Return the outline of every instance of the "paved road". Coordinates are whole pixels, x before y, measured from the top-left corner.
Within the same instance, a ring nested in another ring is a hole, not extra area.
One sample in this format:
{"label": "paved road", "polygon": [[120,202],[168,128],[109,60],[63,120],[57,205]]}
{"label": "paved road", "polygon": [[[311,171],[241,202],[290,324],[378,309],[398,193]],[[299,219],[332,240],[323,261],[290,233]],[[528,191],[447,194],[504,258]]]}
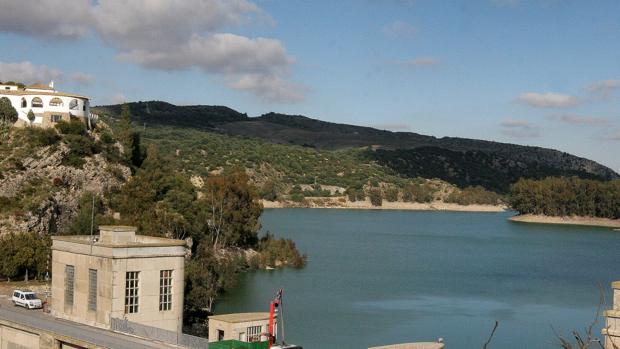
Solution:
{"label": "paved road", "polygon": [[48,314],[44,313],[40,310],[28,310],[21,307],[16,307],[5,299],[0,300],[0,318],[18,323],[24,325],[52,332],[92,343],[103,347],[117,349],[169,349],[173,347],[159,343],[139,339],[134,337],[113,332],[64,320],[57,319]]}

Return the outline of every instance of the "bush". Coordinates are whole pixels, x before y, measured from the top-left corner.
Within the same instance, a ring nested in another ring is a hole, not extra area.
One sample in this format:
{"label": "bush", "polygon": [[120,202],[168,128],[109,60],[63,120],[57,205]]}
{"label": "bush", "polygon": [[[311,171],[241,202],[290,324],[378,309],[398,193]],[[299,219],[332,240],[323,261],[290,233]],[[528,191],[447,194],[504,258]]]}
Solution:
{"label": "bush", "polygon": [[100,152],[100,150],[95,142],[92,141],[89,137],[77,135],[69,134],[64,137],[64,142],[69,146],[69,151],[63,160],[62,164],[78,168],[81,168],[85,162],[84,157],[91,156],[96,153]]}
{"label": "bush", "polygon": [[393,202],[398,201],[398,189],[393,187],[392,187],[385,189],[385,197],[388,202]]}
{"label": "bush", "polygon": [[433,201],[435,189],[429,184],[425,183],[423,184],[413,183],[405,186],[403,193],[403,201],[410,202],[427,203]]}
{"label": "bush", "polygon": [[307,258],[306,255],[301,255],[293,241],[289,239],[276,239],[272,234],[267,233],[265,237],[261,238],[258,245],[258,250],[260,257],[259,267],[273,266],[291,266],[295,268],[300,268],[304,266]]}
{"label": "bush", "polygon": [[455,190],[447,197],[445,201],[451,203],[456,203],[462,205],[482,204],[483,205],[495,205],[499,203],[502,197],[496,193],[486,190],[480,186],[474,187],[468,187],[462,190]]}
{"label": "bush", "polygon": [[70,135],[86,135],[86,125],[82,122],[80,120],[72,119],[70,122],[60,121],[55,127],[61,134]]}
{"label": "bush", "polygon": [[57,132],[53,129],[31,128],[26,128],[26,134],[31,144],[35,146],[48,146],[56,144],[60,139],[60,137]]}
{"label": "bush", "polygon": [[383,200],[381,190],[376,188],[374,188],[369,191],[369,195],[371,203],[374,206],[382,206],[382,202]]}

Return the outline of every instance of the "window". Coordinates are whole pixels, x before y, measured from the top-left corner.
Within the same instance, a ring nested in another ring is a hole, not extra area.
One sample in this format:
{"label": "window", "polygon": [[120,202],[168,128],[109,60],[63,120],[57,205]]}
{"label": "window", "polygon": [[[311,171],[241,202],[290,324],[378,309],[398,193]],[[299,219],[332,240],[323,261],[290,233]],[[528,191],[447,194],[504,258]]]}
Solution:
{"label": "window", "polygon": [[69,105],[69,109],[73,110],[77,110],[78,108],[78,100],[76,99],[74,99],[70,101]]}
{"label": "window", "polygon": [[60,98],[56,97],[49,102],[50,107],[51,106],[62,106],[63,104],[62,100]]}
{"label": "window", "polygon": [[161,270],[160,273],[159,306],[159,311],[166,311],[171,310],[172,302],[172,270]]}
{"label": "window", "polygon": [[261,338],[262,326],[251,326],[247,328],[247,340],[250,342],[256,342],[260,341]]}
{"label": "window", "polygon": [[139,301],[139,272],[135,271],[126,272],[126,280],[125,303],[125,313],[137,313],[139,309],[138,307]]}
{"label": "window", "polygon": [[97,270],[95,269],[89,269],[89,282],[88,305],[88,309],[91,310],[96,311],[97,307]]}
{"label": "window", "polygon": [[55,123],[56,123],[62,120],[62,115],[51,115],[51,121]]}
{"label": "window", "polygon": [[41,108],[43,107],[43,103],[41,99],[42,98],[36,97],[32,99],[32,107],[35,108]]}
{"label": "window", "polygon": [[74,300],[74,281],[75,269],[73,265],[66,265],[65,268],[65,306],[73,306]]}
{"label": "window", "polygon": [[5,90],[10,90],[10,87],[6,86],[5,85]]}
{"label": "window", "polygon": [[27,106],[27,102],[25,98],[22,98],[21,101],[21,106],[22,108],[26,108]]}
{"label": "window", "polygon": [[218,341],[223,341],[225,336],[224,333],[224,331],[222,330],[218,330]]}

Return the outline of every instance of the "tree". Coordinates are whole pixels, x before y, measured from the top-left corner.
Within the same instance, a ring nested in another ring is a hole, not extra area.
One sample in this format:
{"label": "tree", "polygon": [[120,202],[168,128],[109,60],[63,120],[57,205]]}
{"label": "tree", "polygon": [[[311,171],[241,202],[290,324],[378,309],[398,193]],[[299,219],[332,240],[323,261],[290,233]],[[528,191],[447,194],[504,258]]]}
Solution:
{"label": "tree", "polygon": [[[73,235],[89,235],[92,227],[94,231],[98,231],[98,227],[102,216],[105,212],[105,208],[102,199],[91,192],[85,192],[82,196],[79,201],[78,211],[76,215],[71,221],[68,232]],[[93,205],[93,198],[94,200],[94,208]]]}
{"label": "tree", "polygon": [[2,97],[0,100],[0,123],[5,124],[11,125],[15,123],[18,119],[18,114],[16,110],[12,105],[10,101],[7,97]]}
{"label": "tree", "polygon": [[245,265],[245,261],[238,256],[223,253],[206,241],[198,245],[195,256],[188,264],[186,268],[186,307],[192,312],[211,312],[215,299],[220,292],[230,289],[234,285],[236,273]]}
{"label": "tree", "polygon": [[34,232],[17,234],[11,233],[3,235],[0,239],[0,248],[3,252],[0,256],[0,273],[7,278],[12,278],[20,275],[24,275],[26,279],[31,272],[37,277],[41,277],[45,272],[49,261],[50,253],[51,239],[47,236],[40,236]]}
{"label": "tree", "polygon": [[383,201],[381,189],[376,188],[372,188],[369,192],[369,197],[372,205],[375,206],[382,206],[382,201]]}
{"label": "tree", "polygon": [[206,222],[206,229],[211,239],[214,248],[231,246],[244,247],[253,246],[257,241],[257,232],[260,227],[259,218],[262,212],[262,206],[258,200],[258,196],[254,187],[250,184],[247,176],[243,170],[239,169],[224,173],[225,175],[209,177],[205,183],[206,192],[204,197],[199,201],[200,221]]}
{"label": "tree", "polygon": [[30,109],[27,115],[28,121],[29,119],[30,123],[33,123],[34,122],[36,117],[33,111],[31,110],[33,109]]}
{"label": "tree", "polygon": [[155,146],[149,148],[148,155],[143,164],[129,182],[124,186],[123,190],[115,194],[112,199],[112,207],[120,212],[127,224],[136,225],[142,234],[180,238],[184,238],[191,235],[197,243],[200,238],[200,228],[195,228],[199,223],[195,218],[197,194],[188,177],[177,172],[170,166],[170,162],[161,156]]}
{"label": "tree", "polygon": [[118,135],[118,139],[123,147],[125,159],[127,163],[132,165],[134,169],[140,167],[145,158],[145,152],[141,145],[141,141],[140,134],[132,130],[132,117],[129,105],[126,103],[121,106],[121,118],[118,127],[119,130]]}

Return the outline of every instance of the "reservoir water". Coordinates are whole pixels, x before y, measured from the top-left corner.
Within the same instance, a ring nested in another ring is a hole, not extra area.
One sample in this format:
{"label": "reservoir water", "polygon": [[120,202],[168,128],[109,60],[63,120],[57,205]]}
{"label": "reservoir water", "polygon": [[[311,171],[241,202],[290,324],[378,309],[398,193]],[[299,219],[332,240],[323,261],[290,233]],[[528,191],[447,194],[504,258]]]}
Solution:
{"label": "reservoir water", "polygon": [[[514,223],[506,220],[512,213],[475,213],[310,209],[278,209],[265,211],[262,218],[263,231],[269,231],[280,237],[292,238],[309,257],[306,268],[253,272],[240,275],[237,286],[216,305],[215,313],[265,311],[278,288],[284,287],[285,339],[309,349],[335,348],[348,349],[403,342],[444,339],[448,348],[482,348],[497,320],[500,324],[489,348],[558,348],[553,329],[568,336],[573,329],[582,330],[594,319],[602,288],[609,304],[611,300],[610,281],[620,280],[620,232],[602,228]],[[594,332],[599,337],[603,322],[602,316]]]}

